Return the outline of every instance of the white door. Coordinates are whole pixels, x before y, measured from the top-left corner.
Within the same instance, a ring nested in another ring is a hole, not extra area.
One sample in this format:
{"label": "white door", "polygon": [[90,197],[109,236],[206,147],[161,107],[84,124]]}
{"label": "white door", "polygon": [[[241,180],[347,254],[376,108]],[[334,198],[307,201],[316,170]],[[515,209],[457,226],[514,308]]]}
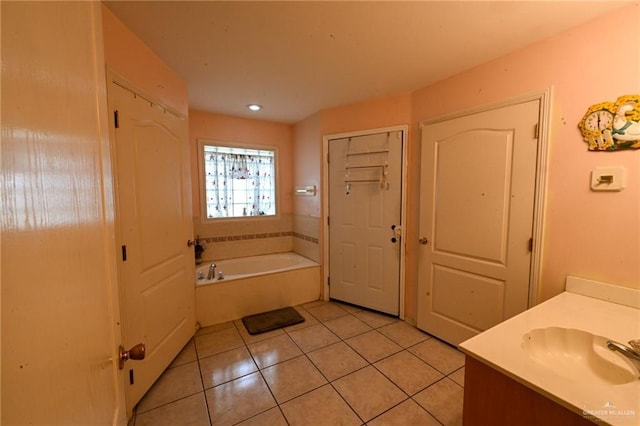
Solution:
{"label": "white door", "polygon": [[115,157],[117,204],[117,220],[121,250],[119,268],[123,318],[123,344],[127,350],[140,343],[146,346],[146,358],[141,361],[129,361],[125,366],[127,407],[130,411],[192,336],[195,331],[194,253],[188,242],[193,232],[190,206],[188,145],[186,120],[170,113],[112,82],[109,92],[110,110],[114,112],[113,123],[116,144]]}
{"label": "white door", "polygon": [[329,140],[329,274],[330,282],[329,293],[331,298],[395,315],[399,313],[401,198],[402,130],[361,136]]}
{"label": "white door", "polygon": [[536,100],[427,125],[422,130],[419,272],[418,295],[418,327],[453,344],[457,344],[528,308],[529,282],[537,151],[536,133],[540,102]]}

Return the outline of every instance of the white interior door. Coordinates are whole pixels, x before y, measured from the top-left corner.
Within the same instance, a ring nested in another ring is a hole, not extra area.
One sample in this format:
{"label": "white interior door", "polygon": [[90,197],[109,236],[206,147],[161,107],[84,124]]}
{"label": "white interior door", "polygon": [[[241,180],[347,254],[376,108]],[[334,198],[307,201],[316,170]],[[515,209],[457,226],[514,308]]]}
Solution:
{"label": "white interior door", "polygon": [[186,120],[170,113],[112,82],[109,92],[110,109],[118,112],[114,122],[116,146],[115,155],[117,203],[117,219],[122,260],[119,267],[123,317],[123,344],[127,350],[140,342],[146,345],[146,358],[142,361],[131,361],[124,365],[128,382],[125,386],[128,407],[130,411],[192,336],[195,331],[194,255],[187,243],[193,232],[190,206],[188,145]]}
{"label": "white interior door", "polygon": [[540,102],[536,100],[427,125],[422,130],[422,141],[420,215],[420,236],[418,300],[418,327],[453,344],[457,344],[528,308],[529,283],[537,150],[537,127]]}
{"label": "white interior door", "polygon": [[331,298],[395,315],[399,313],[401,200],[402,158],[402,130],[354,137],[329,140],[329,272],[330,282],[329,293]]}

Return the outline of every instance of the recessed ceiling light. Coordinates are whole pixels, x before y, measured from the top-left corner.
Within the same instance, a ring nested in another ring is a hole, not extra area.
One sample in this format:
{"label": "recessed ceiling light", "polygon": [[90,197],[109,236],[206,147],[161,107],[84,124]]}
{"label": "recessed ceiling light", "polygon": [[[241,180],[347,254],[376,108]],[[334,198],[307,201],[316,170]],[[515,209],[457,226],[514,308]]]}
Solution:
{"label": "recessed ceiling light", "polygon": [[262,106],[258,104],[250,104],[246,107],[252,111],[258,111],[262,109]]}

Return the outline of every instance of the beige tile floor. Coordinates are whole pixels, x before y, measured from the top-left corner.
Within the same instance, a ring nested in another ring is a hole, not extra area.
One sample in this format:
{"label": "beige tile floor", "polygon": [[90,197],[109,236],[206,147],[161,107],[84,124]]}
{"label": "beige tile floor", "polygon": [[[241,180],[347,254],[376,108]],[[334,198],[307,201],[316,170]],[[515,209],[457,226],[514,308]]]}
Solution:
{"label": "beige tile floor", "polygon": [[290,327],[252,336],[248,334],[240,320],[200,329],[137,406],[131,424],[135,426],[154,425],[362,425],[462,425],[464,357],[461,352],[400,320],[340,303],[319,301],[295,307],[307,321]]}

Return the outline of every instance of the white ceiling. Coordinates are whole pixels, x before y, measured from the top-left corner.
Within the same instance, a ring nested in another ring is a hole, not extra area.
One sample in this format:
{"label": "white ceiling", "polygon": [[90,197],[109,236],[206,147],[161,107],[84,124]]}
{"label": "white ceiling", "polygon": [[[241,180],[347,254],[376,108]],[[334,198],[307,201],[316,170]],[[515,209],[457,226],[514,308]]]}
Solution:
{"label": "white ceiling", "polygon": [[[190,107],[205,111],[291,123],[296,122],[320,110],[373,98],[408,93],[588,21],[622,6],[638,1],[577,1],[567,0],[545,1],[450,1],[105,1],[106,5],[183,79],[188,86]],[[254,102],[265,106],[261,112],[251,113],[245,106]]]}

